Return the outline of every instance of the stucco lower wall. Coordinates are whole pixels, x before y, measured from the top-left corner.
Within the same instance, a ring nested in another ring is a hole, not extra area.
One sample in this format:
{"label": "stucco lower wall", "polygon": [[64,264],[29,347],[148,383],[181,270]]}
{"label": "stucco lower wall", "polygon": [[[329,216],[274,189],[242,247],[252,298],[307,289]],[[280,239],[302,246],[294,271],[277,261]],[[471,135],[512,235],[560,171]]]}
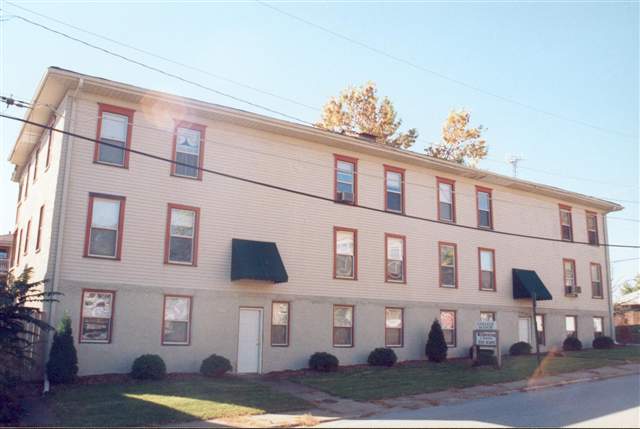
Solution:
{"label": "stucco lower wall", "polygon": [[[317,351],[327,351],[337,356],[342,365],[365,363],[372,348],[384,346],[384,310],[385,306],[404,307],[404,347],[395,349],[399,360],[423,359],[425,343],[430,325],[441,309],[457,310],[457,347],[450,349],[449,356],[465,356],[472,343],[472,331],[481,311],[495,311],[497,319],[503,353],[507,353],[510,345],[518,340],[518,316],[526,314],[521,307],[475,306],[448,303],[444,304],[370,300],[281,295],[270,293],[261,294],[238,291],[220,292],[221,291],[191,290],[193,298],[191,341],[189,346],[161,346],[162,307],[164,294],[189,293],[184,289],[89,283],[62,280],[61,284],[64,295],[56,309],[55,322],[67,311],[72,318],[81,375],[128,372],[134,359],[144,353],[159,354],[165,361],[169,372],[197,372],[202,359],[213,353],[227,357],[236,369],[239,307],[264,307],[262,368],[264,372],[307,367],[308,356]],[[116,290],[112,340],[111,344],[78,344],[81,288],[100,288]],[[593,336],[593,316],[606,317],[606,313],[556,310],[545,310],[546,332],[546,347],[559,346],[565,337],[564,315],[578,315],[578,334],[585,347],[590,347]],[[334,304],[355,305],[355,345],[351,348],[337,348],[332,346],[332,309]],[[271,303],[274,299],[290,301],[290,347],[270,347]]]}

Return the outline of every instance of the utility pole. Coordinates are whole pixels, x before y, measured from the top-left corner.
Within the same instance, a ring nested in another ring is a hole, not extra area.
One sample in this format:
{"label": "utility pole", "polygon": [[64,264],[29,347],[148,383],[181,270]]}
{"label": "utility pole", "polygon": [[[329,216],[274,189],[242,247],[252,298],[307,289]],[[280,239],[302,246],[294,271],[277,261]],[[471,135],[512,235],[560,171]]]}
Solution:
{"label": "utility pole", "polygon": [[513,177],[517,177],[517,171],[518,163],[526,159],[521,156],[517,155],[508,155],[507,158],[507,162],[512,165],[512,171]]}

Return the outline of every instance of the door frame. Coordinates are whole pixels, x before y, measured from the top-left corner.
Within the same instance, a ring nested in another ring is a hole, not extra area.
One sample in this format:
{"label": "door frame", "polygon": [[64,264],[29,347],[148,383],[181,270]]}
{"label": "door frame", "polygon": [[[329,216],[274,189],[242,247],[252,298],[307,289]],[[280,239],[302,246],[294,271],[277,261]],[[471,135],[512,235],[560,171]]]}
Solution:
{"label": "door frame", "polygon": [[[239,308],[237,325],[238,327],[236,358],[236,374],[244,374],[239,372],[240,330],[240,322],[241,314],[242,310],[251,310],[258,311],[259,315],[259,336],[260,346],[258,350],[258,367],[257,374],[262,374],[263,362],[264,333],[264,307],[254,306],[240,306]],[[250,372],[245,374],[251,374]]]}

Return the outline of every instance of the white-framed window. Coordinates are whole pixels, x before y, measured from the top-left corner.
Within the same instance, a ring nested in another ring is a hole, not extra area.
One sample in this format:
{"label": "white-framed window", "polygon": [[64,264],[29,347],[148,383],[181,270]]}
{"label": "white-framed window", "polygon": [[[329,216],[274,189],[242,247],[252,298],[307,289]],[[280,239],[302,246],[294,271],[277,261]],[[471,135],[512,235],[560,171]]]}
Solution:
{"label": "white-framed window", "polygon": [[334,274],[335,278],[346,279],[356,279],[357,275],[356,268],[356,257],[357,253],[356,248],[356,230],[343,228],[337,228],[334,230],[335,238],[335,270]]}
{"label": "white-framed window", "polygon": [[603,298],[602,278],[601,265],[596,263],[591,263],[590,265],[592,288],[592,298]]}
{"label": "white-framed window", "polygon": [[478,226],[482,228],[487,228],[491,229],[493,227],[492,216],[492,191],[486,188],[482,188],[476,187],[477,197],[478,221]]}
{"label": "white-framed window", "polygon": [[456,245],[452,243],[439,243],[439,259],[440,263],[439,276],[439,282],[441,287],[452,288],[457,288],[457,266]]}
{"label": "white-framed window", "polygon": [[271,346],[289,346],[290,306],[288,302],[273,302],[272,305],[271,339]]}
{"label": "white-framed window", "polygon": [[354,324],[353,314],[354,312],[354,307],[349,305],[334,305],[333,310],[333,343],[334,347],[352,347],[354,342],[353,328]]}
{"label": "white-framed window", "polygon": [[175,161],[180,164],[174,164],[173,173],[177,176],[192,178],[200,178],[201,174],[199,168],[201,164],[201,153],[203,129],[199,126],[177,126],[175,133]]}
{"label": "white-framed window", "polygon": [[120,197],[98,194],[90,194],[89,211],[89,234],[85,251],[86,256],[116,259],[120,259],[120,254],[123,218],[125,200],[124,197]]}
{"label": "white-framed window", "polygon": [[79,342],[84,343],[111,343],[112,331],[114,308],[115,292],[103,290],[83,290],[82,294],[81,329]]}
{"label": "white-framed window", "polygon": [[402,283],[406,281],[405,247],[405,237],[396,235],[386,234],[386,282],[397,282]]}
{"label": "white-framed window", "polygon": [[403,170],[386,166],[385,169],[385,188],[386,192],[385,199],[385,207],[387,211],[402,213],[404,212],[404,200],[403,196],[404,188],[404,172]]}
{"label": "white-framed window", "polygon": [[599,243],[598,230],[597,213],[591,212],[586,212],[586,220],[588,240],[589,244],[596,245],[600,244]]}
{"label": "white-framed window", "polygon": [[335,194],[334,198],[338,202],[349,204],[355,204],[357,200],[357,160],[353,158],[335,155]]}
{"label": "white-framed window", "polygon": [[604,318],[602,317],[593,317],[594,331],[594,337],[598,337],[604,335]]}
{"label": "white-framed window", "polygon": [[537,340],[538,344],[543,345],[545,345],[545,319],[543,314],[536,314],[536,322],[537,336]]}
{"label": "white-framed window", "polygon": [[164,295],[164,312],[163,325],[162,344],[167,345],[189,345],[190,341],[191,309],[192,298],[188,296]]}
{"label": "white-framed window", "polygon": [[447,179],[437,178],[438,196],[438,219],[442,221],[451,222],[455,222],[455,215],[454,190],[455,182]]}
{"label": "white-framed window", "polygon": [[490,249],[479,248],[480,277],[480,290],[496,291],[495,278],[495,269],[494,264],[495,254],[494,250]]}
{"label": "white-framed window", "polygon": [[563,259],[563,268],[564,278],[565,294],[572,295],[577,293],[577,287],[575,265],[575,261],[572,259]]}
{"label": "white-framed window", "polygon": [[385,347],[403,347],[403,308],[395,308],[387,307],[385,310]]}
{"label": "white-framed window", "polygon": [[127,139],[128,139],[130,116],[108,111],[101,111],[101,119],[99,141],[107,144],[98,144],[96,158],[96,162],[118,166],[122,167],[126,167],[126,154],[125,150],[128,145]]}
{"label": "white-framed window", "polygon": [[441,326],[445,339],[446,344],[450,347],[456,347],[456,312],[449,310],[440,310],[440,322]]}
{"label": "white-framed window", "polygon": [[569,315],[565,317],[565,328],[567,336],[577,336],[577,317],[572,315]]}
{"label": "white-framed window", "polygon": [[199,211],[198,208],[169,204],[169,222],[167,242],[166,259],[166,263],[171,263],[191,265],[196,265],[197,247],[196,249]]}
{"label": "white-framed window", "polygon": [[573,241],[572,224],[572,217],[571,208],[567,206],[560,206],[560,216],[561,232],[561,236],[562,240],[569,241]]}

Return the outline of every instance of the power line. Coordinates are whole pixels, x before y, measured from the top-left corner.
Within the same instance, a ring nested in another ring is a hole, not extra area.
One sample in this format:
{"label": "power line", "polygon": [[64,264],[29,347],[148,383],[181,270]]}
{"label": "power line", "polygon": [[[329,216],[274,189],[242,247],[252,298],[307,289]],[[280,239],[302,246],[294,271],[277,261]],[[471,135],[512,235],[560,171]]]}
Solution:
{"label": "power line", "polygon": [[282,96],[266,90],[223,76],[211,72],[207,70],[184,63],[137,47],[77,26],[21,6],[10,1],[5,2],[15,7],[41,17],[76,30],[118,45],[144,54],[179,66],[190,70],[195,71],[226,82],[269,96],[315,111],[320,111],[317,108],[290,98]]}
{"label": "power line", "polygon": [[375,53],[411,67],[418,70],[482,94],[488,96],[496,98],[500,100],[550,117],[584,126],[603,132],[618,135],[627,138],[636,138],[636,136],[598,126],[584,121],[559,114],[543,109],[534,106],[530,104],[489,91],[483,89],[455,78],[450,77],[434,70],[427,68],[409,60],[375,47],[346,35],[333,30],[283,10],[266,2],[260,0],[256,0],[256,2],[283,15],[284,15],[336,37]]}
{"label": "power line", "polygon": [[[219,176],[235,180],[297,195],[336,204],[334,199],[306,192],[268,183],[202,167],[196,166],[160,156],[102,141],[75,133],[57,129],[51,126],[34,122],[29,120],[0,113],[0,117],[2,117],[56,132],[76,138],[114,148],[179,166],[183,166]],[[378,208],[358,204],[354,204],[353,207],[369,211],[390,215],[400,216],[405,218],[470,230],[482,231],[487,233],[533,239],[552,242],[558,242],[568,244],[586,245],[593,246],[589,243],[576,241],[569,242],[559,239],[547,237],[522,234],[496,230],[489,230],[472,226],[451,223],[404,213],[394,213]],[[630,245],[602,243],[601,246],[621,248],[640,248],[640,245]]]}

